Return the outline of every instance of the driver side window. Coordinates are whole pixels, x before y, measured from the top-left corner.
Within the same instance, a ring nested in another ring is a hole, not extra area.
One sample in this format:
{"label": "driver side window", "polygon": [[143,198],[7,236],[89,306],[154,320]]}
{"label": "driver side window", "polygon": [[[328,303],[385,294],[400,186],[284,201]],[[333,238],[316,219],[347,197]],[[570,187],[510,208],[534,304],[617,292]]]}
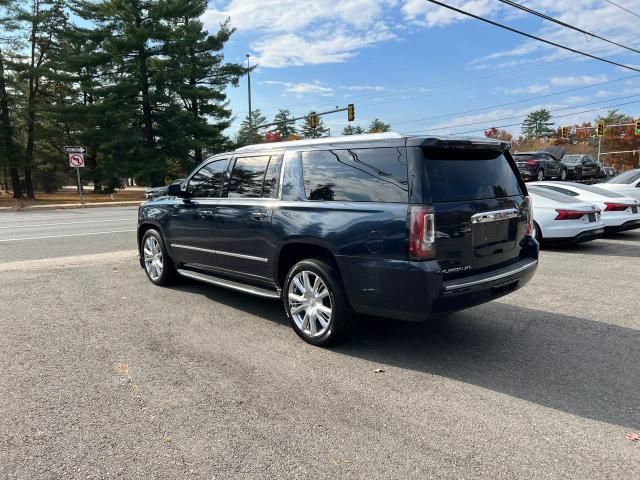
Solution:
{"label": "driver side window", "polygon": [[216,198],[220,196],[220,192],[225,179],[225,174],[229,162],[228,158],[213,161],[205,165],[190,178],[187,188],[187,190],[191,197],[198,198]]}

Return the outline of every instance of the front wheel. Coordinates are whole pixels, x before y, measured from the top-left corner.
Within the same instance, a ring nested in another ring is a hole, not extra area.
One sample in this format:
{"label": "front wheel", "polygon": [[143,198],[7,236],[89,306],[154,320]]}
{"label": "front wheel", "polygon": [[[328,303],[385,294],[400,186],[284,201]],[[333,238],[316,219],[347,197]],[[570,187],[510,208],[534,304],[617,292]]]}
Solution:
{"label": "front wheel", "polygon": [[582,178],[582,173],[580,169],[576,169],[575,172],[575,179],[577,180],[581,180]]}
{"label": "front wheel", "polygon": [[286,314],[294,330],[304,341],[317,346],[327,346],[343,338],[348,333],[352,320],[352,312],[339,276],[335,268],[330,264],[318,259],[307,259],[299,262],[292,267],[286,278],[283,291],[283,300]]}
{"label": "front wheel", "polygon": [[537,173],[537,180],[539,181],[543,181],[545,178],[545,174],[543,169],[539,169]]}
{"label": "front wheel", "polygon": [[563,182],[564,181],[567,179],[567,170],[562,168],[560,178]]}
{"label": "front wheel", "polygon": [[172,259],[168,255],[164,242],[160,233],[156,229],[151,229],[146,231],[141,242],[141,253],[145,272],[150,281],[156,285],[162,286],[171,284],[175,280],[176,272]]}

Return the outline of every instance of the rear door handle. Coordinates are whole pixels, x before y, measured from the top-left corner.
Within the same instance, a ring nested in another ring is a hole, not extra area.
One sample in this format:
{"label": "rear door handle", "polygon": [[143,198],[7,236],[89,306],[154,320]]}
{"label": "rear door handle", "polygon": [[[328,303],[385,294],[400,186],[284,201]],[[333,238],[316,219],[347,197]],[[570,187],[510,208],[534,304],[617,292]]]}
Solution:
{"label": "rear door handle", "polygon": [[211,210],[200,210],[199,214],[204,217],[211,216],[215,215],[213,214],[215,213]]}
{"label": "rear door handle", "polygon": [[251,218],[261,221],[266,219],[268,217],[268,213],[264,212],[252,212],[251,214]]}

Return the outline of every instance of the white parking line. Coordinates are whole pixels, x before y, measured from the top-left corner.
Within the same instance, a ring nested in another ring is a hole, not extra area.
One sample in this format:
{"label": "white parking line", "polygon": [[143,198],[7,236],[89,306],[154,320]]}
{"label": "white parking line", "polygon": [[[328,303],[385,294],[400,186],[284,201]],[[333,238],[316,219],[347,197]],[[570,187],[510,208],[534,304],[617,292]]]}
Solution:
{"label": "white parking line", "polygon": [[132,218],[125,218],[121,219],[97,220],[90,221],[68,222],[53,223],[39,224],[19,224],[4,226],[0,226],[0,229],[18,228],[41,227],[49,226],[70,225],[88,224],[101,223],[113,222],[126,221],[132,220]]}
{"label": "white parking line", "polygon": [[110,231],[101,232],[81,233],[76,234],[54,235],[49,236],[29,237],[20,238],[4,239],[0,239],[0,243],[2,242],[6,242],[23,241],[32,240],[47,239],[69,237],[109,234],[122,233],[136,232],[135,228],[130,230],[126,230]]}

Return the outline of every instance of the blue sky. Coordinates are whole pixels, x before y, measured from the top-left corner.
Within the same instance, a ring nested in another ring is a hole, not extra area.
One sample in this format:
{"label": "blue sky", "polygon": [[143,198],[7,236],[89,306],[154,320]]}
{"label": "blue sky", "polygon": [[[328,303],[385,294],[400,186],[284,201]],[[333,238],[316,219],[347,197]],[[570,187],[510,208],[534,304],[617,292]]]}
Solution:
{"label": "blue sky", "polygon": [[[241,62],[248,52],[259,66],[252,75],[253,105],[271,119],[279,108],[287,108],[296,115],[355,103],[356,123],[365,127],[375,117],[392,124],[393,130],[405,133],[445,134],[467,132],[478,135],[492,126],[519,124],[528,111],[544,107],[555,112],[557,126],[591,120],[612,105],[636,117],[640,112],[640,74],[557,49],[457,14],[422,0],[226,0],[211,2],[203,20],[211,31],[228,16],[237,30],[225,49],[227,61]],[[639,68],[640,55],[522,13],[495,0],[445,0],[445,2],[554,41]],[[521,0],[522,4],[625,45],[640,49],[640,41],[636,32],[640,19],[604,0]],[[229,88],[231,106],[237,118],[229,133],[233,133],[247,112],[246,78],[238,88]],[[333,135],[338,134],[347,123],[346,112],[324,117]],[[617,0],[626,8],[640,14],[640,0]],[[515,134],[520,132],[518,125],[505,128]],[[598,108],[603,110],[585,113],[577,113]]]}

